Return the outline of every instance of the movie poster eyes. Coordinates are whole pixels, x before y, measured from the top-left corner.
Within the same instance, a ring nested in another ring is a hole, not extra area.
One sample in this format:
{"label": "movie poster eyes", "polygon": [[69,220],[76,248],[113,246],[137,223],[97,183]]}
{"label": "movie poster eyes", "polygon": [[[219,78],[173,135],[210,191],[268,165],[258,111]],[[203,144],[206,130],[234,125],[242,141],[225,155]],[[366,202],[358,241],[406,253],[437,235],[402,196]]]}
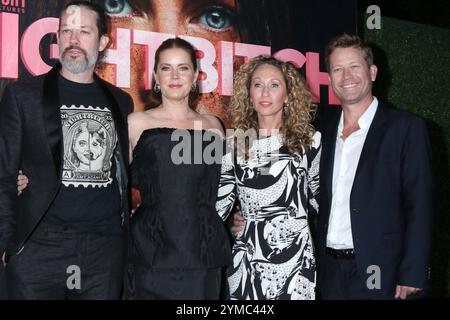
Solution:
{"label": "movie poster eyes", "polygon": [[[205,28],[211,31],[218,32],[227,30],[231,27],[235,26],[237,18],[237,13],[224,4],[208,4],[208,5],[196,7],[195,10],[188,10],[189,14],[188,19],[182,18],[190,24],[200,24]],[[154,15],[150,1],[116,0],[104,0],[99,2],[108,15],[114,18],[128,18],[150,16]],[[157,1],[154,1],[153,7],[158,7]]]}

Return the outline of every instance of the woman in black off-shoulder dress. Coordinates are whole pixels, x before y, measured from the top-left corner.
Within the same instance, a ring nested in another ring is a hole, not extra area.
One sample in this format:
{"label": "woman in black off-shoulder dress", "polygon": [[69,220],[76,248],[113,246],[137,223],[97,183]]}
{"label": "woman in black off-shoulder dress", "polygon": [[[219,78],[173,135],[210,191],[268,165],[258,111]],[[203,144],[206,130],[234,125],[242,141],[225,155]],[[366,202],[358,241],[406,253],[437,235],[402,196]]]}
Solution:
{"label": "woman in black off-shoulder dress", "polygon": [[158,49],[155,58],[155,86],[152,94],[158,99],[156,107],[140,113],[134,113],[129,116],[130,143],[132,152],[132,163],[131,168],[134,186],[139,189],[142,202],[132,218],[127,283],[127,297],[133,299],[221,299],[223,268],[231,263],[231,249],[226,228],[215,209],[215,205],[220,175],[223,134],[220,122],[214,117],[197,113],[191,107],[197,90],[195,81],[198,74],[194,49],[189,43],[179,38],[166,40]]}

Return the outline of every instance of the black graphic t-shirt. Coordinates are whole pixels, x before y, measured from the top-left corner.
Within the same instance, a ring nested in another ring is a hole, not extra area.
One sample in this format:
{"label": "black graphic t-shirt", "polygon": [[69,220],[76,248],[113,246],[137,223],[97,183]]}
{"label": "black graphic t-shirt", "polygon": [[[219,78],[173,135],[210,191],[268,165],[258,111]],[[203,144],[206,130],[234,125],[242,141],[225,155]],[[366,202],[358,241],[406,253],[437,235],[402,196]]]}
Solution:
{"label": "black graphic t-shirt", "polygon": [[114,159],[114,152],[117,146],[117,135],[112,115],[108,105],[108,101],[101,90],[95,83],[87,84],[76,83],[59,76],[59,91],[64,153],[61,188],[45,218],[48,223],[72,226],[83,231],[104,234],[119,234],[121,230],[120,192],[116,178],[116,165]]}

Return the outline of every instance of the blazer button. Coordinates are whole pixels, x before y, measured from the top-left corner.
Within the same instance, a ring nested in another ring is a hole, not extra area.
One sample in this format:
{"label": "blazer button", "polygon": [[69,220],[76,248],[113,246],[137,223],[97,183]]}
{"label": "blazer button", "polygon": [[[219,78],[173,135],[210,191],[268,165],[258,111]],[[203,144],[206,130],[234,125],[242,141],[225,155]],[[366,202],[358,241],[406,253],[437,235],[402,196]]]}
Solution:
{"label": "blazer button", "polygon": [[358,213],[359,211],[355,208],[353,208],[352,211],[354,213]]}

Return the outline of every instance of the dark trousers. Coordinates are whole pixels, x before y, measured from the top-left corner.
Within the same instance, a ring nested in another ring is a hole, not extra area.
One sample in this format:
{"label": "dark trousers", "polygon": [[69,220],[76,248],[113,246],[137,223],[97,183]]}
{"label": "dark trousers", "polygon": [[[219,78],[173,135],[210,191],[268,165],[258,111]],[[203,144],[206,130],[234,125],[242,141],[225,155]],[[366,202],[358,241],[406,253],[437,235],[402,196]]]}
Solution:
{"label": "dark trousers", "polygon": [[41,223],[27,242],[24,248],[19,254],[10,256],[6,267],[6,271],[9,299],[121,299],[124,261],[124,245],[122,236],[106,236],[84,233],[68,227],[50,225]]}
{"label": "dark trousers", "polygon": [[[371,299],[392,300],[395,298],[395,284],[385,285],[380,285],[384,290],[372,289],[368,289],[367,282],[368,275],[362,278],[357,269],[356,261],[353,259],[339,259],[326,254],[325,263],[322,267],[324,270],[324,275],[322,280],[319,284],[319,290],[318,295],[320,299],[329,300],[367,300]],[[419,293],[413,294],[407,297],[408,300],[423,299],[427,297],[427,291],[420,291]]]}
{"label": "dark trousers", "polygon": [[221,295],[223,272],[223,268],[199,269],[158,269],[142,267],[135,267],[131,276],[133,279],[133,293],[129,294],[131,299],[160,300],[219,300]]}
{"label": "dark trousers", "polygon": [[1,262],[0,263],[0,300],[6,300],[7,298],[7,289],[6,282],[5,271],[3,266]]}
{"label": "dark trousers", "polygon": [[319,288],[319,295],[321,299],[328,300],[361,300],[374,299],[376,297],[372,291],[368,289],[365,278],[362,278],[357,269],[355,259],[336,258],[326,253],[325,262],[322,267],[324,271],[324,275]]}

